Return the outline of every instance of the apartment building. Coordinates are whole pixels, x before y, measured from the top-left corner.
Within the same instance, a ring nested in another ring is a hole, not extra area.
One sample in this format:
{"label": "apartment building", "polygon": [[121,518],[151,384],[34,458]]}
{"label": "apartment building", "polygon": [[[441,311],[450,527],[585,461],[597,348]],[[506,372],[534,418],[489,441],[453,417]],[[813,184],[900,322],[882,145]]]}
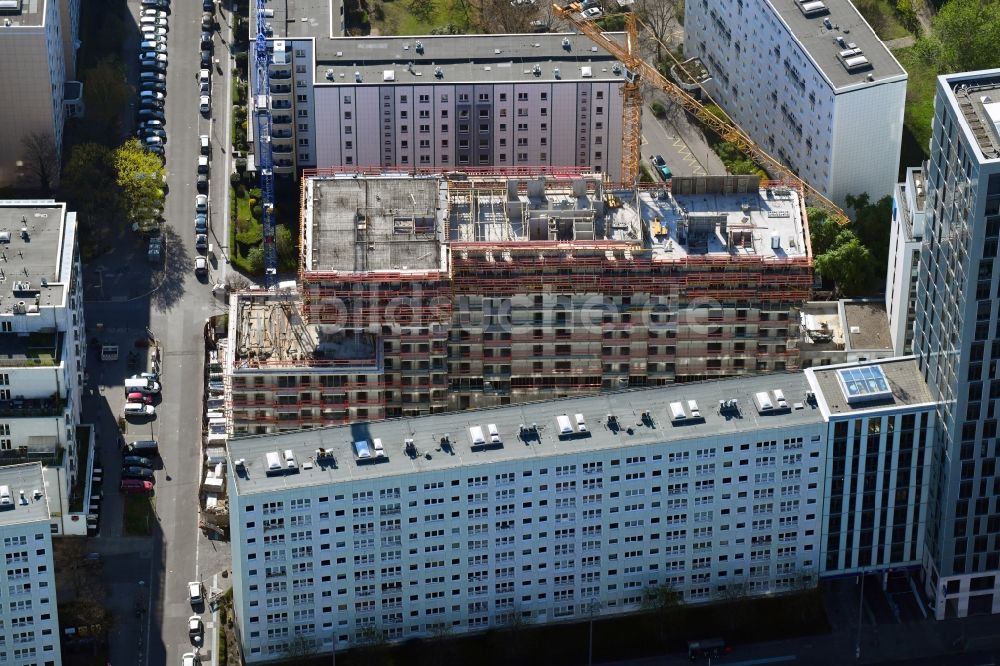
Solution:
{"label": "apartment building", "polygon": [[54,557],[49,524],[52,517],[41,466],[38,462],[0,467],[0,536],[2,540],[3,558],[0,562],[5,584],[0,591],[0,662],[17,666],[60,666],[61,662],[59,627],[54,569]]}
{"label": "apartment building", "polygon": [[799,361],[802,368],[869,361],[898,356],[893,351],[886,311],[882,302],[869,299],[841,299],[837,301],[815,301],[806,303],[801,310],[801,340],[799,346]]}
{"label": "apartment building", "polygon": [[[619,178],[622,141],[621,68],[608,53],[595,47],[585,35],[568,34],[449,35],[410,37],[338,37],[328,32],[339,22],[342,35],[342,7],[337,3],[321,9],[313,2],[292,0],[272,8],[269,73],[270,97],[266,100],[272,112],[272,146],[275,174],[296,176],[302,168],[351,166],[365,168],[397,167],[406,170],[464,170],[471,167],[584,167]],[[325,12],[341,11],[340,17],[316,17]]]}
{"label": "apartment building", "polygon": [[76,235],[76,214],[66,210],[66,204],[39,200],[26,201],[0,200],[0,267],[5,278],[0,284],[0,464],[44,461],[52,514],[57,530],[62,530],[61,520],[68,512],[70,491],[77,475],[78,448],[89,443],[77,442],[76,428],[80,423],[81,396],[86,348],[81,271]]}
{"label": "apartment building", "polygon": [[755,3],[742,0],[685,0],[685,55],[699,57],[713,78],[706,86],[714,100],[762,147],[792,169],[797,175],[843,207],[846,195],[867,192],[874,201],[893,193],[899,161],[907,74],[848,0],[763,0]]}
{"label": "apartment building", "polygon": [[798,367],[799,307],[808,300],[813,281],[805,211],[798,192],[751,177],[675,178],[670,186],[626,191],[610,190],[594,175],[518,178],[505,175],[401,176],[308,175],[303,181],[301,264],[297,296],[253,294],[233,298],[230,314],[231,417],[235,433],[258,433],[377,418],[407,416]]}
{"label": "apartment building", "polygon": [[[716,381],[506,407],[235,439],[229,442],[234,605],[247,663],[279,659],[292,636],[320,650],[349,647],[373,627],[397,641],[444,631],[459,634],[506,626],[515,614],[535,624],[636,611],[649,587],[670,584],[689,604],[717,599],[737,584],[756,596],[812,586],[819,575],[846,573],[869,561],[904,567],[921,558],[926,497],[919,493],[926,453],[921,428],[932,418],[933,406],[913,358]],[[849,447],[830,446],[830,435],[839,436],[846,423]],[[885,426],[882,437],[872,437],[876,422]]]}
{"label": "apartment building", "polygon": [[926,193],[925,167],[907,168],[905,181],[897,184],[893,196],[893,211],[891,225],[889,259],[887,269],[885,301],[894,354],[911,354],[916,307],[916,287],[919,274],[919,262],[921,247],[924,241]]}
{"label": "apartment building", "polygon": [[913,349],[933,396],[938,402],[935,438],[935,477],[930,485],[932,511],[928,525],[929,545],[925,561],[926,589],[938,618],[1000,612],[1000,474],[997,470],[997,403],[1000,393],[997,365],[1000,360],[1000,304],[997,293],[1000,276],[996,259],[1000,242],[1000,101],[1000,69],[938,77],[924,207],[925,243],[920,246]]}
{"label": "apartment building", "polygon": [[74,76],[79,23],[80,0],[8,0],[0,10],[0,85],[6,91],[16,91],[17,104],[7,104],[0,113],[0,123],[5,128],[0,138],[0,187],[35,187],[25,180],[23,140],[33,133],[53,137],[58,154],[61,150],[66,111],[64,104],[65,84]]}

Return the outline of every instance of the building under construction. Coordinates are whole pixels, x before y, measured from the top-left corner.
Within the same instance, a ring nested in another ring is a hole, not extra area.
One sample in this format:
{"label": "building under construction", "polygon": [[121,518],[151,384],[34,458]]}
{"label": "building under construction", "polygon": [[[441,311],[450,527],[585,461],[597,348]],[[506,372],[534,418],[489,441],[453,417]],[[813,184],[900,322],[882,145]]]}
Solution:
{"label": "building under construction", "polygon": [[599,176],[563,169],[557,173],[371,174],[305,172],[302,189],[301,260],[298,286],[274,293],[251,292],[233,297],[230,324],[232,421],[236,432],[257,432],[426,413],[798,367],[799,309],[809,298],[813,281],[807,219],[801,195],[797,190],[750,176],[675,178],[670,184],[609,192]]}

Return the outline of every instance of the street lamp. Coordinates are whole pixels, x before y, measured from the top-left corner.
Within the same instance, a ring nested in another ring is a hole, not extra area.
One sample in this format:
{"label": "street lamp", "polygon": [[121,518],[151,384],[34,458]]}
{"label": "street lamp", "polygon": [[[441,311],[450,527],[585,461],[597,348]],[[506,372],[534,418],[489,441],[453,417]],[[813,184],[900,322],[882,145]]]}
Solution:
{"label": "street lamp", "polygon": [[600,609],[600,602],[594,597],[586,606],[589,615],[588,630],[588,666],[592,666],[593,627],[594,616]]}

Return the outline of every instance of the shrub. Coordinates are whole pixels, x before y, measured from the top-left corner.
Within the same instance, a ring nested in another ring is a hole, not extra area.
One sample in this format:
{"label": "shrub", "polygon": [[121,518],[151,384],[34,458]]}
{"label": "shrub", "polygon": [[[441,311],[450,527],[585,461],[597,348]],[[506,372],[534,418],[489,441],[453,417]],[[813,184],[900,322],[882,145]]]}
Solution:
{"label": "shrub", "polygon": [[657,118],[661,118],[665,117],[666,113],[666,109],[661,103],[657,102],[653,102],[650,107],[654,116]]}
{"label": "shrub", "polygon": [[[235,172],[230,174],[230,184],[234,187],[239,187],[241,184],[241,178],[239,174]],[[238,195],[240,193],[237,191]]]}
{"label": "shrub", "polygon": [[251,213],[254,219],[259,221],[262,217],[262,207],[259,205],[255,205],[251,207]]}

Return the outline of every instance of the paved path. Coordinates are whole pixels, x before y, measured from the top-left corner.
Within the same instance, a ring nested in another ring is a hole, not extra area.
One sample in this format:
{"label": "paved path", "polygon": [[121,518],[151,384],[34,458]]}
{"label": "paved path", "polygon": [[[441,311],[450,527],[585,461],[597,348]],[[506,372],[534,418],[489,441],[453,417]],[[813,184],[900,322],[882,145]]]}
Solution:
{"label": "paved path", "polygon": [[904,37],[884,42],[886,47],[890,50],[896,50],[913,46],[916,40],[912,35],[909,35]]}

